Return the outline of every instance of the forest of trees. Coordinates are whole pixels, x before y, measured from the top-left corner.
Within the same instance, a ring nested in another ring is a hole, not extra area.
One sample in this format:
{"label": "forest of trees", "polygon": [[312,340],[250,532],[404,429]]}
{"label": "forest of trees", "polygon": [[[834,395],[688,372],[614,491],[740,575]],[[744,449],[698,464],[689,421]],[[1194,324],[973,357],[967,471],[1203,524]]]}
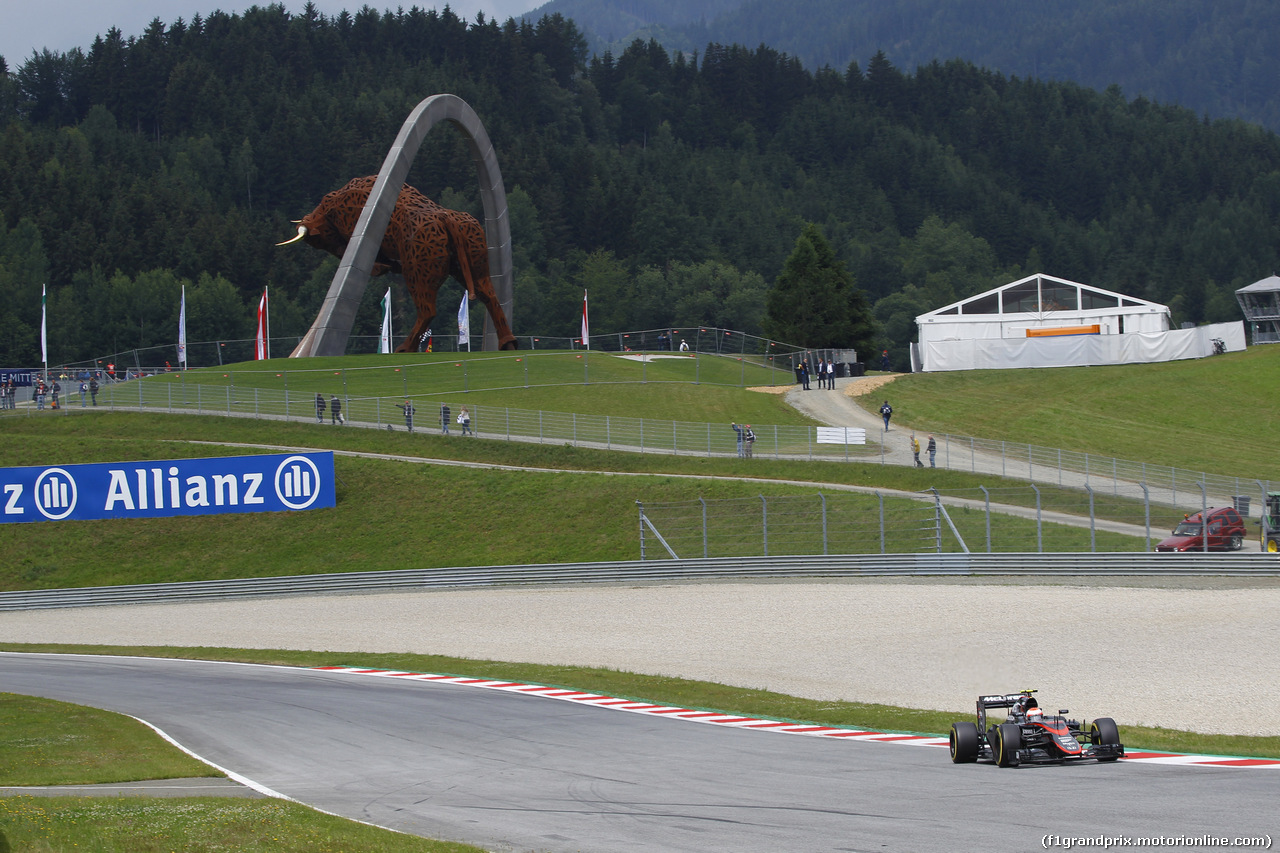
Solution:
{"label": "forest of trees", "polygon": [[[301,334],[313,319],[337,261],[300,246],[275,247],[327,191],[377,170],[403,119],[423,97],[452,91],[474,106],[494,143],[508,191],[516,268],[516,333],[573,336],[583,288],[591,291],[593,333],[704,323],[758,333],[766,328],[768,296],[807,227],[815,227],[871,306],[896,363],[903,366],[915,315],[1037,270],[1172,305],[1177,322],[1239,319],[1233,290],[1276,271],[1280,239],[1280,137],[1240,121],[1206,121],[1186,110],[1069,85],[1008,78],[957,60],[902,73],[881,54],[842,70],[807,71],[797,59],[769,48],[711,44],[692,56],[671,55],[655,41],[634,43],[617,55],[591,56],[576,25],[554,15],[535,22],[461,21],[446,10],[293,15],[276,5],[152,26],[136,39],[111,30],[85,51],[41,52],[14,68],[0,67],[0,365],[37,364],[41,285],[48,283],[50,359],[70,362],[109,352],[174,343],[179,288],[186,284],[190,340],[249,337],[258,294],[271,286],[273,335]],[[480,212],[476,180],[464,138],[445,126],[428,135],[409,182],[445,205]],[[357,322],[357,334],[375,334],[381,285],[374,285]],[[396,291],[397,329],[412,312],[402,288]]]}
{"label": "forest of trees", "polygon": [[910,70],[933,61],[959,58],[1006,75],[1073,82],[1100,90],[1117,84],[1128,94],[1183,106],[1208,116],[1244,118],[1280,132],[1280,53],[1274,48],[1280,35],[1280,5],[1264,0],[1058,0],[1052,4],[1005,0],[797,0],[782,4],[768,0],[551,0],[529,14],[534,18],[558,12],[577,21],[594,52],[620,51],[635,38],[655,38],[670,49],[691,52],[710,42],[768,46],[798,57],[807,68],[841,67],[882,50],[897,67]]}

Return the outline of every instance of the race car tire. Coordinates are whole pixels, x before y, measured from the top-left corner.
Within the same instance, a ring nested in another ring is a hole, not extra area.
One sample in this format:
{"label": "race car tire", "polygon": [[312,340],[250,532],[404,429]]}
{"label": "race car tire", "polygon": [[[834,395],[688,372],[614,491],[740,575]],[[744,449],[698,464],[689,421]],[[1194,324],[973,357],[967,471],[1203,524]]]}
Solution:
{"label": "race car tire", "polygon": [[952,724],[949,737],[950,755],[953,763],[971,763],[977,760],[979,749],[979,739],[977,726],[973,723],[967,722],[957,722]]}
{"label": "race car tire", "polygon": [[1239,534],[1231,536],[1230,540],[1229,549],[1232,551],[1239,551],[1243,546],[1243,537]]}
{"label": "race car tire", "polygon": [[995,741],[992,745],[993,756],[997,765],[1001,767],[1012,767],[1018,764],[1018,751],[1021,746],[1021,729],[1017,724],[1004,723],[995,728]]}
{"label": "race car tire", "polygon": [[[1098,718],[1093,721],[1090,728],[1090,739],[1093,745],[1119,745],[1120,741],[1117,726],[1112,718]],[[1118,756],[1099,757],[1100,762],[1116,761]]]}

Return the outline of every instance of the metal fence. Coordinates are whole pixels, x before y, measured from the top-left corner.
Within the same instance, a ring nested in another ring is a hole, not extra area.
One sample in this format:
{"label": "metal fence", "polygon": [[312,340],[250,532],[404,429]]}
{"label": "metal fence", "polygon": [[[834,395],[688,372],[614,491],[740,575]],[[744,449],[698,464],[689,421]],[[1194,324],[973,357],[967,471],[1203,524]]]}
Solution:
{"label": "metal fence", "polygon": [[638,503],[641,559],[678,559],[753,556],[846,554],[1147,551],[1181,519],[1181,512],[1152,503],[1148,494],[1137,500],[1097,494],[1088,486],[1082,494],[1068,490],[1044,490],[1033,486],[914,492],[893,491],[831,492],[797,496],[761,495],[754,498]]}
{"label": "metal fence", "polygon": [[[610,352],[686,352],[725,355],[775,357],[790,370],[803,358],[836,361],[844,369],[857,360],[853,349],[811,349],[736,330],[706,326],[690,326],[627,331],[589,335],[586,348],[581,338],[538,335],[517,335],[516,340],[521,352],[589,349]],[[104,370],[113,363],[120,372],[153,373],[178,364],[177,344],[131,349],[83,360],[59,363],[58,370]],[[212,367],[253,361],[256,351],[256,338],[189,342],[186,349],[188,368]],[[360,355],[378,353],[380,336],[354,336],[349,337],[345,355]],[[300,335],[270,337],[267,349],[272,357],[281,358],[289,355],[301,340]],[[431,336],[432,352],[469,351],[456,334],[440,334]]]}
{"label": "metal fence", "polygon": [[1156,501],[1173,506],[1202,507],[1235,504],[1248,516],[1255,499],[1262,502],[1271,487],[1269,480],[1221,475],[1105,456],[1015,442],[988,440],[948,434],[936,434],[937,444],[936,465],[942,469],[998,474],[1002,477],[1073,488],[1087,487],[1116,496],[1140,497],[1139,491],[1144,485]]}
{"label": "metal fence", "polygon": [[[1271,481],[1220,475],[1020,443],[939,434],[935,461],[938,467],[1073,489],[1095,497],[1105,496],[1192,510],[1234,504],[1248,517],[1272,489]],[[470,405],[471,429],[485,437],[637,452],[700,456],[736,456],[738,435],[726,424],[556,412]],[[514,373],[504,358],[450,361],[406,368],[384,367],[354,369],[396,371],[393,396],[351,396],[346,391],[346,377],[353,370],[326,371],[326,410],[333,395],[339,397],[347,424],[396,429],[405,427],[402,405],[410,397],[417,411],[415,429],[442,431],[442,406],[448,403],[455,419],[463,402],[443,395],[505,387],[533,387],[541,381],[537,359],[523,354]],[[283,389],[235,385],[237,375],[262,372],[242,370],[223,373],[226,386],[187,382],[185,374],[106,383],[98,395],[98,408],[207,414],[301,421],[316,421],[315,370],[271,372]],[[753,453],[756,458],[910,464],[910,455],[887,451],[883,441],[870,444],[832,444],[819,441],[818,427],[794,425],[757,425]],[[61,414],[71,414],[83,408],[79,392],[64,385]],[[34,408],[25,399],[17,409],[0,411],[0,415],[35,415]],[[768,370],[770,381],[786,383],[789,372]],[[289,390],[290,377],[305,379],[306,390]],[[590,381],[590,368],[584,363],[584,382]],[[719,358],[716,369],[723,371],[724,361]],[[745,366],[736,368],[745,377]]]}
{"label": "metal fence", "polygon": [[465,588],[481,588],[530,584],[634,583],[706,580],[739,580],[794,578],[864,578],[906,576],[1100,576],[1191,576],[1280,577],[1280,560],[1269,554],[1207,554],[1161,555],[1148,553],[1074,554],[947,554],[861,555],[637,561],[440,568],[289,576],[268,578],[0,592],[0,611],[216,600],[243,598]]}

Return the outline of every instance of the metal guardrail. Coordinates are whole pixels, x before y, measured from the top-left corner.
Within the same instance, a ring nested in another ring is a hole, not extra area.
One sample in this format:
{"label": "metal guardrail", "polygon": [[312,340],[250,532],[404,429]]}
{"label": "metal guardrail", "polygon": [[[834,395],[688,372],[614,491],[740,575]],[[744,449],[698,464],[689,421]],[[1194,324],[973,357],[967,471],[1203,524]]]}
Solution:
{"label": "metal guardrail", "polygon": [[1280,577],[1280,557],[1270,554],[1036,553],[968,554],[967,553],[760,557],[634,561],[447,568],[287,576],[268,578],[0,592],[0,611],[145,604],[306,595],[351,594],[409,590],[596,583],[619,583],[796,578],[846,578],[906,576],[1087,576],[1100,577],[1153,576],[1158,577],[1225,576],[1264,578]]}

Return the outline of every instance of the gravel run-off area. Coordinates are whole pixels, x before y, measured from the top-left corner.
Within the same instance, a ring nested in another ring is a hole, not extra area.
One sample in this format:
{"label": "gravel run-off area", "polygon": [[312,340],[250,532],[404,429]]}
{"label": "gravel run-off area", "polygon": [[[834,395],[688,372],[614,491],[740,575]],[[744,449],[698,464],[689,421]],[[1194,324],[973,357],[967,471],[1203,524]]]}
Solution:
{"label": "gravel run-off area", "polygon": [[769,582],[515,588],[270,599],[12,612],[0,615],[0,642],[271,648],[334,651],[334,664],[351,662],[351,652],[408,652],[562,665],[580,665],[712,681],[818,699],[847,700],[956,711],[958,720],[971,716],[977,694],[1037,688],[1043,705],[1084,717],[1111,716],[1119,722],[1223,734],[1280,735],[1280,584],[1268,581],[1134,579],[1128,580],[861,580],[845,582]]}

